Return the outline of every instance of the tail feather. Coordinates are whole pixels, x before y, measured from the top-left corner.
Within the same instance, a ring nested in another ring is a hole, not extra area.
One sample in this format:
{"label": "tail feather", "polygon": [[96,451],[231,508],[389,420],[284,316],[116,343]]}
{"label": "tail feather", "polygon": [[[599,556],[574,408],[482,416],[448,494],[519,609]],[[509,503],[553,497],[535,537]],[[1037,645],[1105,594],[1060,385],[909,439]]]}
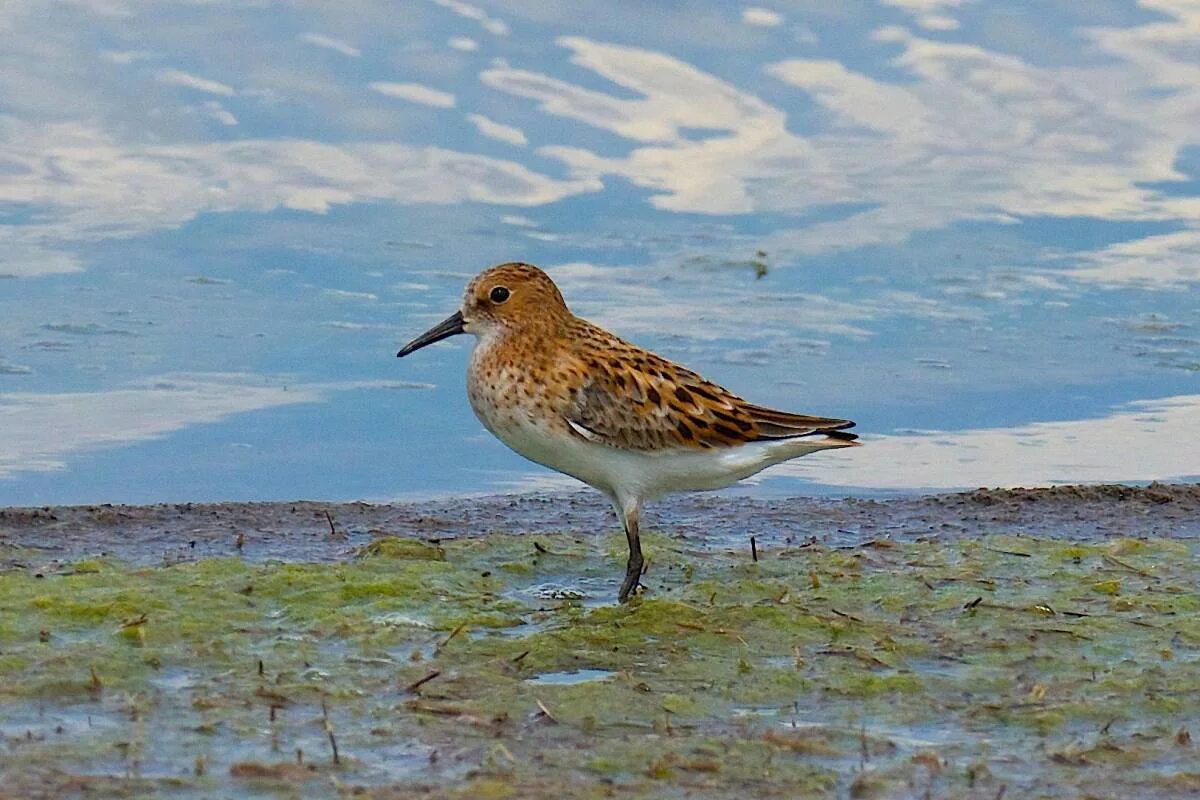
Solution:
{"label": "tail feather", "polygon": [[822,435],[839,442],[836,446],[845,446],[857,439],[857,435],[843,430],[856,424],[850,420],[796,414],[752,405],[747,407],[758,429],[758,439],[763,440],[786,439]]}

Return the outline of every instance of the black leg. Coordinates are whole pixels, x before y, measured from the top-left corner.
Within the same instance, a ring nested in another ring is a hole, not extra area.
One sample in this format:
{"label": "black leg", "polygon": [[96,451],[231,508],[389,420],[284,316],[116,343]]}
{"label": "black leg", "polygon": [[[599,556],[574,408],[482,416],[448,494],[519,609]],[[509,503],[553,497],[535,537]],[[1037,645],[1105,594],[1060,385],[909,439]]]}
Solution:
{"label": "black leg", "polygon": [[639,528],[640,508],[635,507],[631,510],[618,510],[622,520],[629,548],[629,558],[627,564],[626,574],[618,596],[620,602],[625,603],[637,589],[644,567],[644,560],[640,545]]}

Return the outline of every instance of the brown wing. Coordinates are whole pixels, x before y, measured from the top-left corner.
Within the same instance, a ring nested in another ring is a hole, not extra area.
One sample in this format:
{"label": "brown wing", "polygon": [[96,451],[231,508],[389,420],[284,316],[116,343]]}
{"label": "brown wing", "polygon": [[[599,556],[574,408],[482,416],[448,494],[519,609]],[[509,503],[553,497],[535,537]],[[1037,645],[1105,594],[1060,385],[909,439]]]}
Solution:
{"label": "brown wing", "polygon": [[580,355],[580,371],[587,377],[572,397],[566,418],[578,435],[612,446],[638,450],[727,447],[748,442],[823,434],[849,441],[857,437],[841,430],[855,424],[847,420],[791,414],[752,405],[699,375],[651,353],[621,342],[625,347],[600,355],[595,352]]}

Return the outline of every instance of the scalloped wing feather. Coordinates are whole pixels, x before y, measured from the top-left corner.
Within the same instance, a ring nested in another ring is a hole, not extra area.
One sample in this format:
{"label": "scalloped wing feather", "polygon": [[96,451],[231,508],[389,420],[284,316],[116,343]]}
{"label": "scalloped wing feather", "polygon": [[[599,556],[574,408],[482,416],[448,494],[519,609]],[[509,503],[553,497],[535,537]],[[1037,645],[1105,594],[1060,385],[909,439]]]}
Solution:
{"label": "scalloped wing feather", "polygon": [[565,416],[572,430],[589,440],[619,448],[643,451],[726,448],[750,442],[825,434],[839,441],[839,445],[851,445],[855,436],[841,430],[855,424],[848,420],[793,414],[753,405],[695,373],[650,352],[620,340],[589,324],[580,340],[585,346],[575,353],[576,371],[586,377],[571,397]]}

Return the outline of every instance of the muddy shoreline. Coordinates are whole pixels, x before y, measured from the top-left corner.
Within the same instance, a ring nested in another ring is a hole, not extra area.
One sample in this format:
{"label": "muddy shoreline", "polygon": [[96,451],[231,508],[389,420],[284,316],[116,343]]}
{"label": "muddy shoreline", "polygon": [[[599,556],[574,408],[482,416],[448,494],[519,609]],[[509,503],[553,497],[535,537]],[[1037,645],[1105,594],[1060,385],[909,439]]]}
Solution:
{"label": "muddy shoreline", "polygon": [[0,797],[361,797],[370,799],[659,797],[772,798],[1178,797],[1200,792],[1195,737],[1200,728],[1200,486],[1154,485],[992,490],[880,500],[687,496],[654,505],[645,520],[646,592],[628,605],[615,602],[626,546],[610,510],[595,493],[490,497],[401,504],[245,503],[0,508]]}
{"label": "muddy shoreline", "polygon": [[[132,564],[154,565],[221,556],[237,556],[252,562],[275,560],[314,562],[344,559],[380,535],[439,540],[484,535],[490,532],[615,534],[618,526],[606,501],[594,492],[580,491],[384,504],[319,502],[315,501],[194,504],[56,506],[0,508],[0,545],[22,549],[26,559],[65,562],[104,555]],[[824,498],[761,499],[697,494],[676,496],[648,507],[643,528],[694,541],[694,547],[739,548],[753,535],[762,547],[783,546],[807,539],[830,546],[855,546],[875,538],[909,542],[928,536],[946,540],[989,535],[1020,535],[1083,541],[1145,536],[1193,539],[1200,537],[1200,484],[1152,484],[1146,487],[1096,485],[1025,489],[981,489],[970,492],[884,499]]]}

